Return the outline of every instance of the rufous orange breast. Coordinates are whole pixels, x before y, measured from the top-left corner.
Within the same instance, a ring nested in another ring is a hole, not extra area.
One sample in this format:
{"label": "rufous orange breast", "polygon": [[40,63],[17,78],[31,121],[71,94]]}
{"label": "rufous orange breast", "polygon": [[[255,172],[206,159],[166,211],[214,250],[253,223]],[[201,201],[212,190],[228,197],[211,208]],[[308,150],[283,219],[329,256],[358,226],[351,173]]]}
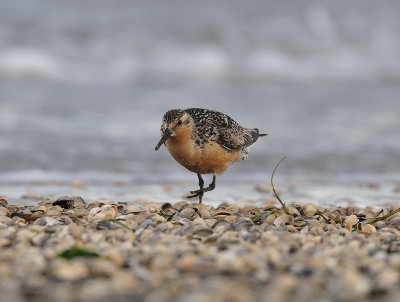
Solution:
{"label": "rufous orange breast", "polygon": [[200,174],[214,174],[218,175],[226,171],[229,166],[230,165],[238,161],[242,158],[241,153],[227,150],[225,149],[217,143],[212,141],[205,144],[204,147],[196,146],[190,138],[185,138],[183,135],[178,137],[171,137],[166,143],[167,148],[175,160],[190,171]]}

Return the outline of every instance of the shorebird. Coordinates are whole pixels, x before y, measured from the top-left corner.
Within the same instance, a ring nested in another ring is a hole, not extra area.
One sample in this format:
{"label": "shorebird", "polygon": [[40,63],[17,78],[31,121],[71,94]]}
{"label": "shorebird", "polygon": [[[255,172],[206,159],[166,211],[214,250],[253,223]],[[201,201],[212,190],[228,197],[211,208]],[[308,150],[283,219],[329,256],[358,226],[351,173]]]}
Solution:
{"label": "shorebird", "polygon": [[[221,174],[232,164],[239,161],[247,159],[250,146],[259,138],[268,134],[260,134],[257,128],[252,129],[243,127],[226,114],[211,110],[196,108],[190,108],[185,110],[177,109],[170,110],[164,115],[161,127],[161,138],[155,148],[156,152],[164,143],[174,159],[179,163],[190,171],[197,173],[200,190],[190,191],[191,195],[186,198],[198,197],[201,204],[204,193],[213,190],[216,185],[216,176]],[[208,187],[204,187],[204,181],[201,174],[213,174],[213,179],[211,183]]]}

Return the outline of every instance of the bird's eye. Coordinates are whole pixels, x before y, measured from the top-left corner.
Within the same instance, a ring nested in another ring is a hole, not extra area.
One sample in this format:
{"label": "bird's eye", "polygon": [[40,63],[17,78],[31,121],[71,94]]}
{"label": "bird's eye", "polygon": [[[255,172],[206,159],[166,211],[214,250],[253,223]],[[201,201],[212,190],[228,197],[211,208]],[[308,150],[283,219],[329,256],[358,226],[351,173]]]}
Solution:
{"label": "bird's eye", "polygon": [[182,120],[179,120],[177,123],[178,127],[180,125],[182,125]]}

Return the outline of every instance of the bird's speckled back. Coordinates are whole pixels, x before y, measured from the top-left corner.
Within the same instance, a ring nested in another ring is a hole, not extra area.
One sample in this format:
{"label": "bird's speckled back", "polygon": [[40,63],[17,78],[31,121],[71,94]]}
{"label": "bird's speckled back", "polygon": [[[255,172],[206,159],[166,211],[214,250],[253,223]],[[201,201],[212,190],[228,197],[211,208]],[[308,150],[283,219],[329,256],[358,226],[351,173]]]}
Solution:
{"label": "bird's speckled back", "polygon": [[229,116],[223,113],[211,110],[198,108],[190,108],[183,111],[191,116],[194,122],[195,126],[193,130],[193,139],[196,145],[201,147],[209,141],[215,141],[225,148],[232,151],[245,151],[245,149],[251,145],[258,139],[259,135],[258,129],[253,129],[245,128],[241,126]]}

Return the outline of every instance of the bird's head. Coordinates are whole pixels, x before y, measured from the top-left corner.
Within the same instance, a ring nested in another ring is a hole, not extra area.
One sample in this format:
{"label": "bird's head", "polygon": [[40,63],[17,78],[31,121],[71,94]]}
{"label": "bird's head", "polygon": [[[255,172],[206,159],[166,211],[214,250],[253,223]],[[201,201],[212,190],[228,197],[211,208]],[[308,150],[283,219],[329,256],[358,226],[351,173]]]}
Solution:
{"label": "bird's head", "polygon": [[173,109],[165,113],[163,119],[161,127],[161,138],[156,147],[155,148],[156,152],[169,138],[179,136],[191,129],[192,119],[189,114],[187,114],[184,110],[178,109]]}

